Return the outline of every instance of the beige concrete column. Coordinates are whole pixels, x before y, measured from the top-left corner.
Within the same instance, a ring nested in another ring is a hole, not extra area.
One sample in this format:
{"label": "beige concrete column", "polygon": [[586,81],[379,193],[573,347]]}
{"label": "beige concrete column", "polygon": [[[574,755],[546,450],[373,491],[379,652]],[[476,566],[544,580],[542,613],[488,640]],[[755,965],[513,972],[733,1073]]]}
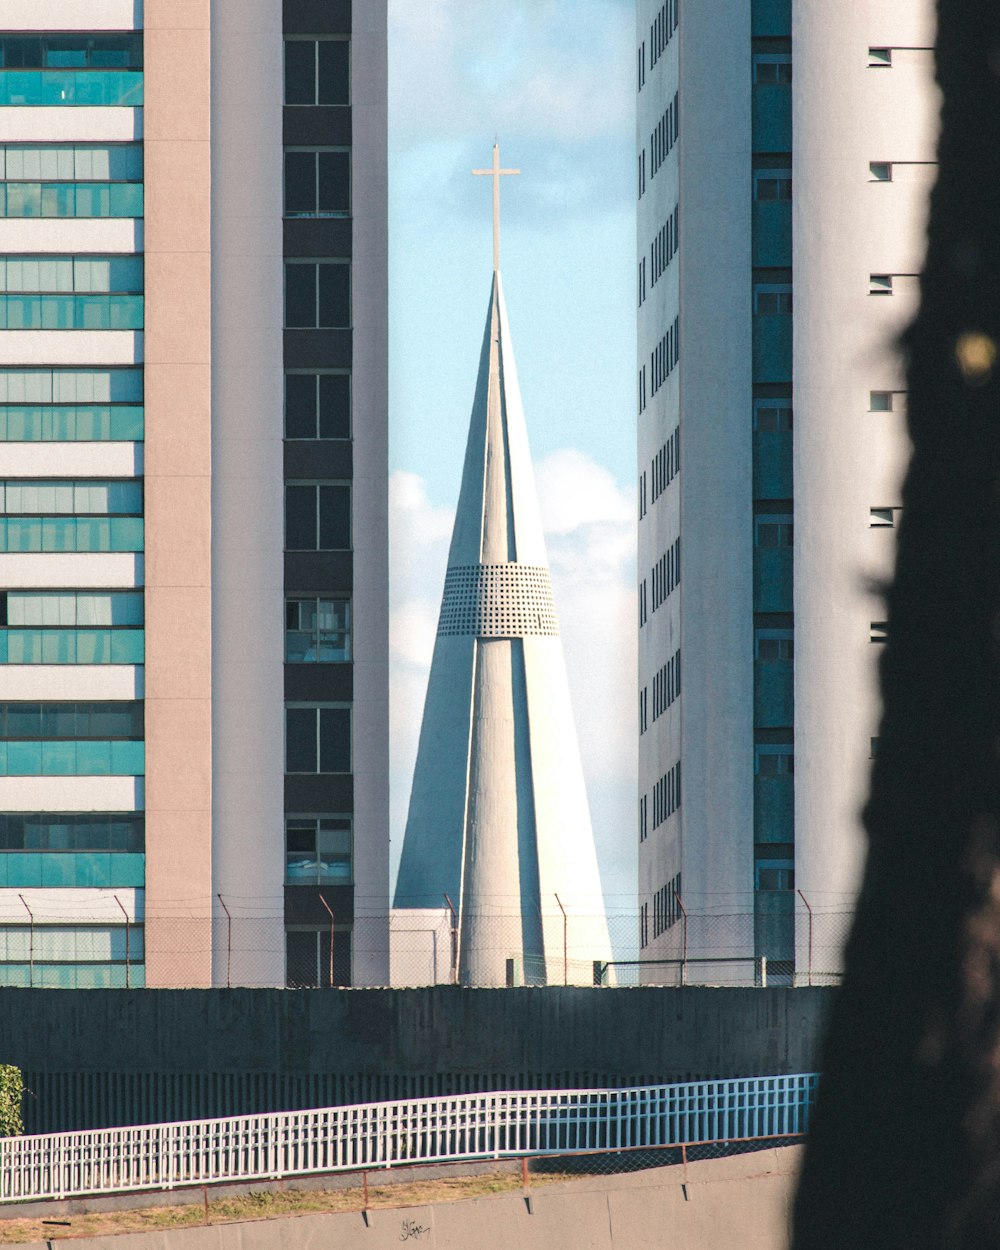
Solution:
{"label": "beige concrete column", "polygon": [[147,985],[192,986],[211,984],[212,814],[211,529],[211,351],[210,0],[145,0],[145,304],[146,728],[146,833]]}

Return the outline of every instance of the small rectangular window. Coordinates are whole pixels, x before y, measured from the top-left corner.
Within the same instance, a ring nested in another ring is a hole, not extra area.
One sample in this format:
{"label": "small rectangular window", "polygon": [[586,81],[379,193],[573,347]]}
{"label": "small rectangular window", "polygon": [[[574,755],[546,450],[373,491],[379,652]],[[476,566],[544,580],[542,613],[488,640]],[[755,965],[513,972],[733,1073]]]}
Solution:
{"label": "small rectangular window", "polygon": [[286,816],[286,885],[350,884],[352,880],[352,819],[350,815],[327,816],[290,816]]}
{"label": "small rectangular window", "polygon": [[870,508],[870,527],[893,527],[895,524],[895,514],[901,509],[890,507]]}
{"label": "small rectangular window", "polygon": [[792,81],[792,61],[790,53],[754,53],[752,60],[752,80],[754,85],[789,85]]}
{"label": "small rectangular window", "polygon": [[893,393],[888,391],[870,391],[870,411],[893,411]]}
{"label": "small rectangular window", "polygon": [[791,662],[794,658],[794,640],[792,630],[766,629],[756,629],[754,634],[755,658],[760,661],[781,662]]}
{"label": "small rectangular window", "polygon": [[791,284],[779,283],[757,283],[753,289],[753,311],[756,316],[791,316],[793,309]]}
{"label": "small rectangular window", "polygon": [[892,49],[888,47],[870,47],[868,50],[868,67],[891,67],[892,61]]}
{"label": "small rectangular window", "polygon": [[286,602],[286,661],[291,663],[344,662],[351,660],[351,605],[349,600],[308,596],[288,598]]}
{"label": "small rectangular window", "polygon": [[792,197],[792,174],[791,169],[763,169],[754,172],[753,179],[753,189],[754,199],[758,201],[790,201]]}
{"label": "small rectangular window", "polygon": [[350,263],[342,261],[291,261],[285,263],[285,327],[290,328],[348,328],[351,323]]}
{"label": "small rectangular window", "polygon": [[349,483],[335,482],[300,483],[291,482],[286,484],[285,533],[285,550],[295,551],[349,550],[351,545],[351,500]]}
{"label": "small rectangular window", "polygon": [[286,708],[286,773],[350,773],[351,763],[351,710],[349,706],[325,705],[313,706],[291,705]]}
{"label": "small rectangular window", "polygon": [[879,622],[870,622],[870,641],[874,643],[885,643],[888,639],[888,622],[883,621]]}
{"label": "small rectangular window", "polygon": [[285,152],[284,210],[286,217],[347,217],[350,212],[350,152],[346,150],[302,150],[292,149]]}
{"label": "small rectangular window", "polygon": [[351,435],[351,379],[348,373],[304,373],[290,372],[285,375],[285,437],[289,440],[338,440],[349,439]]}
{"label": "small rectangular window", "polygon": [[286,39],[285,44],[285,104],[292,106],[340,106],[350,104],[350,43],[345,39]]}
{"label": "small rectangular window", "polygon": [[789,859],[759,859],[755,863],[756,880],[755,884],[758,891],[773,890],[790,891],[795,890],[794,861]]}
{"label": "small rectangular window", "polygon": [[755,774],[760,776],[771,777],[790,775],[794,774],[794,751],[791,743],[781,743],[777,744],[755,744],[754,752]]}
{"label": "small rectangular window", "polygon": [[793,420],[792,403],[790,399],[776,398],[762,398],[754,401],[753,416],[753,429],[757,432],[786,433],[792,430]]}
{"label": "small rectangular window", "polygon": [[891,163],[885,162],[870,162],[869,166],[870,172],[870,181],[879,182],[885,182],[892,181],[892,174],[893,168]]}
{"label": "small rectangular window", "polygon": [[893,291],[893,275],[885,274],[871,274],[869,281],[869,295],[892,295]]}
{"label": "small rectangular window", "polygon": [[789,547],[793,546],[793,520],[791,515],[783,514],[761,514],[755,518],[754,532],[755,546],[759,548],[768,548]]}

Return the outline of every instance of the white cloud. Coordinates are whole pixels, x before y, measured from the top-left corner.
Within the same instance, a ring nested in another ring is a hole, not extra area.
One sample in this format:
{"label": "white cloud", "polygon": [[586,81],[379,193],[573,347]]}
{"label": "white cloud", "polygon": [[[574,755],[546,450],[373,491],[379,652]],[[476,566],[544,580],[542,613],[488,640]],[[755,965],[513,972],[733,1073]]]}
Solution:
{"label": "white cloud", "polygon": [[[407,139],[430,129],[440,135],[519,131],[568,142],[612,133],[631,112],[632,81],[608,61],[622,43],[622,25],[632,23],[631,5],[620,0],[534,0],[528,5],[512,5],[509,0],[389,0],[390,59],[393,124],[397,138]],[[419,108],[407,107],[407,102],[419,101]]]}
{"label": "white cloud", "polygon": [[[587,782],[605,895],[635,899],[634,819],[636,760],[635,670],[635,525],[632,503],[607,471],[578,450],[561,449],[541,460],[536,474],[582,761]],[[454,511],[432,505],[419,476],[397,471],[390,481],[391,584],[391,707],[392,723],[391,794],[394,862],[400,851]]]}

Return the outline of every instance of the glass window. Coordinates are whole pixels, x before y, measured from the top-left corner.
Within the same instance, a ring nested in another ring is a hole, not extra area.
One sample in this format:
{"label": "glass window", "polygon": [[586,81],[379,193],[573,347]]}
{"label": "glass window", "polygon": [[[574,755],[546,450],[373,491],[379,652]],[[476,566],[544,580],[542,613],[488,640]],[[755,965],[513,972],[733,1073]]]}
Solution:
{"label": "glass window", "polygon": [[287,373],[285,379],[285,438],[298,440],[331,439],[348,439],[351,435],[351,396],[350,375],[346,373]]}
{"label": "glass window", "polygon": [[792,403],[791,399],[775,398],[762,398],[754,400],[753,413],[753,429],[758,432],[789,432],[792,428]]}
{"label": "glass window", "polygon": [[[337,986],[349,986],[351,982],[351,963],[352,935],[349,928],[335,929],[332,935],[330,925],[322,928],[310,927],[295,927],[286,930],[286,981],[290,988],[311,988]],[[26,974],[21,980],[27,985]]]}
{"label": "glass window", "polygon": [[794,752],[792,743],[780,743],[778,744],[755,744],[754,752],[755,774],[767,777],[790,775],[794,773]]}
{"label": "glass window", "polygon": [[754,53],[752,61],[752,80],[755,85],[786,85],[792,83],[792,61],[790,53]]}
{"label": "glass window", "polygon": [[758,201],[787,201],[792,199],[792,176],[791,169],[764,169],[755,172],[753,181],[754,199]]}
{"label": "glass window", "polygon": [[314,217],[348,216],[350,209],[350,152],[346,150],[285,150],[285,216]]}
{"label": "glass window", "polygon": [[892,164],[888,162],[870,162],[869,166],[870,172],[870,181],[881,182],[892,181]]}
{"label": "glass window", "polygon": [[333,39],[310,40],[306,39],[288,39],[285,43],[285,104],[290,105],[346,105],[350,103],[349,82],[349,61],[350,45],[347,40]]}
{"label": "glass window", "polygon": [[893,393],[888,391],[870,391],[870,411],[893,411]]}
{"label": "glass window", "polygon": [[286,816],[286,884],[350,884],[352,879],[352,819],[349,815],[339,816]]}
{"label": "glass window", "polygon": [[793,631],[789,629],[754,629],[754,650],[755,658],[762,661],[792,661],[794,657],[794,644]]}
{"label": "glass window", "polygon": [[779,514],[761,514],[756,517],[754,526],[755,546],[762,548],[791,547],[793,543],[793,521],[791,515]]}
{"label": "glass window", "polygon": [[307,597],[286,599],[286,661],[291,662],[337,662],[350,660],[350,600]]}
{"label": "glass window", "polygon": [[351,765],[351,711],[349,706],[324,705],[316,706],[292,706],[286,707],[286,773],[348,773]]}
{"label": "glass window", "polygon": [[351,544],[350,503],[350,485],[346,483],[290,483],[286,485],[286,527],[285,540],[286,550],[348,550]]}
{"label": "glass window", "polygon": [[756,284],[753,289],[753,307],[755,315],[762,316],[787,316],[792,314],[792,288],[790,284]]}
{"label": "glass window", "polygon": [[795,889],[794,859],[759,859],[755,865],[757,890],[774,890],[791,891]]}
{"label": "glass window", "polygon": [[350,265],[345,262],[334,261],[310,262],[287,262],[285,266],[285,325],[289,328],[345,328],[351,325],[350,288]]}

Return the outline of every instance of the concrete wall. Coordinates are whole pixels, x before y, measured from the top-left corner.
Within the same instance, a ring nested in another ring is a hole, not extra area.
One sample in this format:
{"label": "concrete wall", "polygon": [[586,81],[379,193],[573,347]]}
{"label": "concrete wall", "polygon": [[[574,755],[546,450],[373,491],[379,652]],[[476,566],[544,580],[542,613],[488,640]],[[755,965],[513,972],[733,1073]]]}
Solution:
{"label": "concrete wall", "polygon": [[520,1193],[416,1206],[373,1209],[364,1217],[360,1211],[216,1225],[208,1227],[77,1240],[81,1250],[161,1250],[169,1243],[171,1250],[248,1250],[280,1244],[294,1250],[370,1247],[379,1250],[407,1241],[436,1250],[491,1250],[502,1247],[589,1250],[634,1250],[638,1247],[670,1245],[671,1250],[705,1250],[709,1247],[739,1246],[744,1250],[782,1250],[787,1245],[790,1208],[800,1148],[788,1148],[609,1177],[598,1176],[532,1189],[530,1207]]}
{"label": "concrete wall", "polygon": [[29,1132],[172,1119],[504,1087],[575,1087],[814,1071],[822,1022],[831,989],[642,988],[622,991],[579,988],[468,990],[442,986],[414,990],[276,991],[263,990],[119,991],[0,990],[0,1060],[22,1066],[31,1095],[24,1102]]}

